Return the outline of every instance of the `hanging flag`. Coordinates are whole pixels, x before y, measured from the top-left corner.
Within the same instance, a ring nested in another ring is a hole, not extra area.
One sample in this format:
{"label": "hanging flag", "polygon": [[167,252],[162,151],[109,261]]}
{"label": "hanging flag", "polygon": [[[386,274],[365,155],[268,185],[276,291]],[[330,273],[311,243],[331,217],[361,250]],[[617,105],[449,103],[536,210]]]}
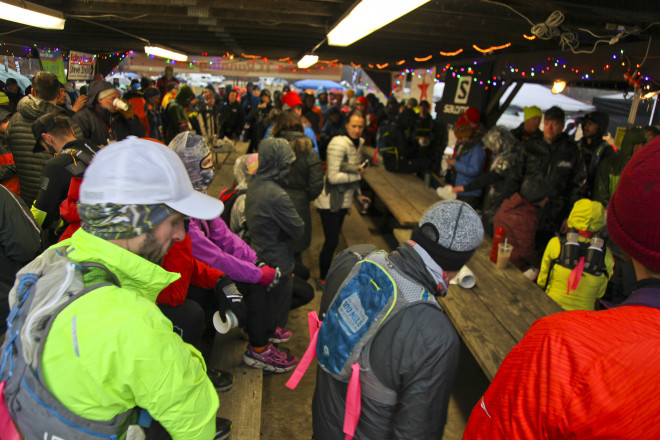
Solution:
{"label": "hanging flag", "polygon": [[432,104],[433,100],[433,91],[435,83],[436,68],[434,67],[430,69],[417,69],[412,72],[412,81],[410,89],[410,97],[417,99],[418,102],[425,100]]}
{"label": "hanging flag", "polygon": [[63,56],[62,52],[58,50],[54,51],[47,50],[40,53],[40,60],[41,70],[50,72],[56,75],[58,79],[62,84],[66,83],[66,78],[64,70]]}

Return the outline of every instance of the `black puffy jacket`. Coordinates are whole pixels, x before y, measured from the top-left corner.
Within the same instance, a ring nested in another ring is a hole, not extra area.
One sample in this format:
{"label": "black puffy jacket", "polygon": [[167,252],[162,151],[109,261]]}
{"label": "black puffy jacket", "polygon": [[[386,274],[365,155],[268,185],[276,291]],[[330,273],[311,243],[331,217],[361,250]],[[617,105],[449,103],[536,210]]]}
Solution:
{"label": "black puffy jacket", "polygon": [[558,230],[563,220],[567,218],[574,203],[587,194],[587,174],[582,155],[577,145],[570,139],[566,133],[561,133],[549,144],[543,139],[525,142],[520,160],[518,164],[519,168],[518,175],[522,178],[521,188],[542,187],[547,190],[548,202],[540,212],[539,230]]}
{"label": "black puffy jacket", "polygon": [[33,152],[36,141],[32,132],[32,123],[42,115],[53,113],[66,117],[71,125],[77,138],[81,138],[81,129],[75,121],[67,116],[67,110],[44,100],[29,95],[20,100],[17,112],[12,116],[7,129],[7,144],[13,155],[21,190],[21,197],[30,208],[38,194],[40,187],[40,176],[45,162],[52,158],[51,154],[45,151],[36,153]]}

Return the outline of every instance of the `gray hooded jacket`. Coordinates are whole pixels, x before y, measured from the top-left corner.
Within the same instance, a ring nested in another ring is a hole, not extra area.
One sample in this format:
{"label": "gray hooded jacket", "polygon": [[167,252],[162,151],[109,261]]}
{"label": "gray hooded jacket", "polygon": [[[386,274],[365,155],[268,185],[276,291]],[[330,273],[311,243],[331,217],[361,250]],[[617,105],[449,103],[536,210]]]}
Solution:
{"label": "gray hooded jacket", "polygon": [[301,239],[304,232],[304,222],[297,213],[294,205],[286,191],[281,187],[281,183],[288,173],[289,167],[295,160],[295,156],[287,140],[277,138],[263,139],[259,146],[259,165],[257,173],[253,181],[249,183],[245,205],[245,213],[251,241],[251,246],[256,252],[260,259],[272,267],[279,267],[283,274],[291,274],[294,268],[293,241]]}
{"label": "gray hooded jacket", "polygon": [[[450,321],[439,308],[420,303],[406,308],[386,322],[373,339],[370,349],[370,361],[374,375],[387,387],[397,392],[397,403],[393,405],[382,403],[362,395],[361,413],[354,440],[398,439],[416,440],[441,438],[446,420],[449,397],[458,366],[459,339]],[[318,368],[312,407],[314,436],[316,440],[344,440],[343,425],[347,385]],[[339,287],[353,266],[345,261],[355,262],[354,252],[363,255],[374,249],[369,245],[357,245],[342,251],[335,259],[326,280],[326,287],[321,304],[321,316],[325,313]],[[397,271],[430,291],[434,292],[434,283],[426,270],[422,259],[410,252],[403,258],[401,247],[387,256]]]}

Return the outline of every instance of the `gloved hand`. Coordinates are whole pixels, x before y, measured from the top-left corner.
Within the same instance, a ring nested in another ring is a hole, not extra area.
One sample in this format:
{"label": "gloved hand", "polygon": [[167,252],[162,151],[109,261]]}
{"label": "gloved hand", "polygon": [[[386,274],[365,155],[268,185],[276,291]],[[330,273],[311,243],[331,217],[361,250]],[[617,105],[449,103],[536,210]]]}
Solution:
{"label": "gloved hand", "polygon": [[273,268],[265,264],[260,266],[261,271],[261,275],[258,281],[259,284],[266,286],[270,289],[277,285],[280,279],[281,275],[279,268]]}
{"label": "gloved hand", "polygon": [[216,299],[218,307],[219,315],[222,321],[226,323],[226,312],[230,310],[236,315],[240,326],[245,324],[247,316],[247,307],[245,303],[243,303],[243,296],[237,289],[235,285],[227,275],[223,275],[217,279],[214,290],[216,294]]}

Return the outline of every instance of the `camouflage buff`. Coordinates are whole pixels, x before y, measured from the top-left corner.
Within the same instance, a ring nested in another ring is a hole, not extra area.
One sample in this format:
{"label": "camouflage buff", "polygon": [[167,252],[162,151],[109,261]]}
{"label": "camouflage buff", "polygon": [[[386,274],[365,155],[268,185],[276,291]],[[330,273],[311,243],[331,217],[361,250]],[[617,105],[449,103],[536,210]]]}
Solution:
{"label": "camouflage buff", "polygon": [[141,205],[137,204],[122,205],[109,203],[91,205],[79,203],[78,210],[84,230],[93,235],[106,240],[114,239],[129,238],[140,235],[155,228],[175,211],[171,208],[164,204]]}

